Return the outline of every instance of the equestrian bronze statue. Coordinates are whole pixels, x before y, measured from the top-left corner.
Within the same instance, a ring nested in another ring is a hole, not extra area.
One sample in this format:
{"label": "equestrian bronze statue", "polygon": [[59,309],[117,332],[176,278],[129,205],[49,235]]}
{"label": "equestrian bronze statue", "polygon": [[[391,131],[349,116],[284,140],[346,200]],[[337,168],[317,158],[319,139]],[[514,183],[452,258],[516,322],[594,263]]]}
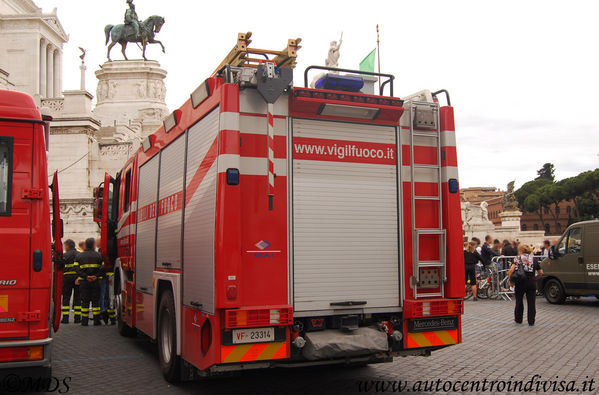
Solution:
{"label": "equestrian bronze statue", "polygon": [[143,53],[142,54],[144,60],[146,60],[145,52],[147,44],[151,44],[158,43],[162,47],[162,51],[165,52],[165,48],[161,41],[154,39],[155,35],[159,33],[165,21],[163,17],[155,15],[149,17],[142,22],[139,20],[132,0],[127,0],[129,7],[125,14],[125,23],[116,25],[108,25],[104,28],[106,39],[106,46],[111,41],[108,47],[107,55],[108,61],[111,61],[110,56],[110,52],[113,46],[117,43],[121,44],[122,49],[121,51],[125,59],[128,60],[125,52],[128,42],[141,43]]}

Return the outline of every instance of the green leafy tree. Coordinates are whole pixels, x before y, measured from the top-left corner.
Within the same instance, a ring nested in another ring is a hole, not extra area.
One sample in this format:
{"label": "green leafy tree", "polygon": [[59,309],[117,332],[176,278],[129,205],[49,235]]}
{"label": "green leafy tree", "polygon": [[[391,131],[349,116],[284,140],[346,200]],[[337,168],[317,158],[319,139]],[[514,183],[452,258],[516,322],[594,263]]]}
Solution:
{"label": "green leafy tree", "polygon": [[555,168],[553,164],[551,163],[545,163],[537,172],[538,177],[535,179],[547,179],[553,181],[555,180]]}
{"label": "green leafy tree", "polygon": [[538,178],[522,185],[522,187],[515,191],[514,194],[519,204],[520,209],[526,212],[536,213],[539,217],[539,219],[543,227],[545,226],[544,208],[550,206],[551,201],[544,197],[539,191],[544,187],[553,184],[552,180],[545,178]]}

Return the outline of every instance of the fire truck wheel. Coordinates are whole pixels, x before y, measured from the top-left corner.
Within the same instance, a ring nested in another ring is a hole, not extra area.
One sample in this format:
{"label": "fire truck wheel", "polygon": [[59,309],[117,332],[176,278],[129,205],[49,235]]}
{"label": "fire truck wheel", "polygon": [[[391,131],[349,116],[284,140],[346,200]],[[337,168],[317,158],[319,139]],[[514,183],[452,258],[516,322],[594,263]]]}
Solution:
{"label": "fire truck wheel", "polygon": [[550,278],[546,283],[544,287],[544,291],[545,297],[549,303],[554,304],[563,304],[566,299],[566,295],[564,289],[559,281],[554,278]]}
{"label": "fire truck wheel", "polygon": [[161,369],[164,376],[167,381],[172,383],[178,381],[180,377],[180,360],[176,353],[176,347],[177,341],[175,312],[173,296],[170,290],[165,290],[161,295],[158,314],[158,331],[157,335],[158,351]]}

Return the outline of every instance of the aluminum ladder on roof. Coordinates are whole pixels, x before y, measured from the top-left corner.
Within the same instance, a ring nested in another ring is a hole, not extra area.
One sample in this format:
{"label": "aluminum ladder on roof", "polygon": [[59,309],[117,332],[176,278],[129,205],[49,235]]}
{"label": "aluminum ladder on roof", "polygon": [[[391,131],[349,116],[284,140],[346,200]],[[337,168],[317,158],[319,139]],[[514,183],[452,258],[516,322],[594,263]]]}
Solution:
{"label": "aluminum ladder on roof", "polygon": [[[444,297],[444,284],[446,280],[446,232],[443,228],[442,203],[442,196],[441,141],[439,111],[438,103],[431,102],[409,101],[410,144],[411,198],[411,206],[412,212],[411,221],[413,236],[412,241],[413,263],[413,274],[411,280],[415,300],[421,297]],[[438,201],[438,228],[417,228],[418,214],[423,215],[422,210],[416,212],[416,202],[425,200]],[[415,163],[414,149],[415,137],[423,139],[434,140],[434,146],[436,150],[436,164],[423,164]],[[415,180],[417,169],[433,172],[436,178],[437,196],[422,196],[416,195]],[[439,242],[439,260],[420,260],[420,249],[421,237],[427,235],[437,235]],[[441,291],[425,292],[421,292],[426,289],[438,289]]]}

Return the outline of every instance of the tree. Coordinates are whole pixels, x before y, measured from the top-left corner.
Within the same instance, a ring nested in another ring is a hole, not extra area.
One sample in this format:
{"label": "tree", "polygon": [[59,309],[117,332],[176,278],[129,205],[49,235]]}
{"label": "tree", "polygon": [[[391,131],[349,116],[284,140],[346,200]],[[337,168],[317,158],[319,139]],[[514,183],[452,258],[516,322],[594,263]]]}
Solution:
{"label": "tree", "polygon": [[545,163],[537,172],[538,177],[534,180],[543,179],[547,179],[553,182],[555,179],[555,168],[553,164],[551,163]]}
{"label": "tree", "polygon": [[553,181],[546,178],[537,178],[537,179],[527,182],[520,188],[514,192],[519,204],[520,209],[527,212],[537,213],[543,227],[545,227],[544,208],[549,206],[552,202],[546,198],[543,194],[538,192],[544,187],[551,185]]}

